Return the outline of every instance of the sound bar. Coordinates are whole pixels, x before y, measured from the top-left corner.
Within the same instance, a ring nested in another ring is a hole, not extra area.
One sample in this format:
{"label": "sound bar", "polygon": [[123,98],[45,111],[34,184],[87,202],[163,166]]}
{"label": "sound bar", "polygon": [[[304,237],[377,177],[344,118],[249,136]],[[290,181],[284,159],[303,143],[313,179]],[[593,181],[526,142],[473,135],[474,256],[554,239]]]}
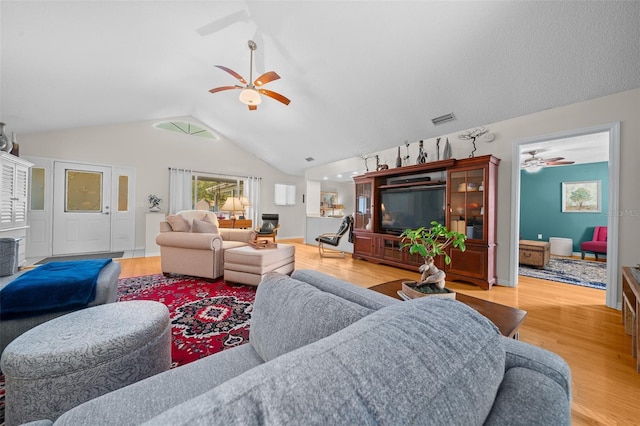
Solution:
{"label": "sound bar", "polygon": [[392,184],[413,183],[422,182],[426,182],[431,180],[431,177],[425,176],[421,177],[411,178],[404,178],[391,180],[389,183]]}

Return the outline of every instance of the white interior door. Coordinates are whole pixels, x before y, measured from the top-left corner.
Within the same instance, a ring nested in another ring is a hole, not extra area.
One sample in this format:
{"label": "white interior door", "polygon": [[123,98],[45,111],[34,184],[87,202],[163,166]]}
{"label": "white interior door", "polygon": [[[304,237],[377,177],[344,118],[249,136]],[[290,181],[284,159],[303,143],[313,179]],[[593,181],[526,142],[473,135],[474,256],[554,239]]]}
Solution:
{"label": "white interior door", "polygon": [[111,211],[110,207],[111,193],[111,167],[61,162],[56,161],[54,165],[54,193],[53,226],[53,255],[75,254],[93,252],[107,252],[111,250]]}

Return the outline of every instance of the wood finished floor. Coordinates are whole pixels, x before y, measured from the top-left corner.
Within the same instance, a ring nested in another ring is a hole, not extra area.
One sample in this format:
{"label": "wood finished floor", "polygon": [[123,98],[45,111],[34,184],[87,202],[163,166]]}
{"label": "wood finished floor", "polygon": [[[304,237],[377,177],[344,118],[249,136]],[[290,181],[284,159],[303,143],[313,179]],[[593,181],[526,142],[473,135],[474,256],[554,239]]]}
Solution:
{"label": "wood finished floor", "polygon": [[[552,351],[563,357],[571,366],[573,386],[572,416],[574,425],[640,425],[640,375],[635,370],[635,360],[631,355],[631,337],[624,334],[620,311],[605,306],[605,291],[525,277],[520,277],[518,288],[495,286],[491,291],[485,291],[473,285],[449,281],[447,286],[462,293],[525,310],[529,313],[520,330],[520,340]],[[319,258],[317,247],[303,244],[296,240],[285,242],[296,244],[296,269],[314,269],[365,287],[401,278],[419,279],[419,273],[353,259],[348,254],[345,259],[335,258]],[[161,273],[159,257],[118,259],[122,266],[121,278]]]}

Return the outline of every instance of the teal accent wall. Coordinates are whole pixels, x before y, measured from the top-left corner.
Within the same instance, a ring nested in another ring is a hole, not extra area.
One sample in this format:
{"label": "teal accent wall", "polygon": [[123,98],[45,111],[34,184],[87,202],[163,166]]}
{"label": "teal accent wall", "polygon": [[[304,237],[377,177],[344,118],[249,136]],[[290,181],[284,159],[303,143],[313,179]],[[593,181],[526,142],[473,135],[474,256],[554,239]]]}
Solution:
{"label": "teal accent wall", "polygon": [[[521,171],[520,216],[520,238],[528,240],[538,240],[537,235],[543,234],[542,241],[549,241],[549,237],[563,237],[573,239],[573,252],[580,252],[580,242],[592,240],[594,226],[607,226],[608,220],[608,201],[609,193],[608,166],[607,162],[594,163],[544,168],[536,173]],[[562,182],[601,180],[601,198],[602,208],[599,213],[563,213],[561,204],[562,200]]]}

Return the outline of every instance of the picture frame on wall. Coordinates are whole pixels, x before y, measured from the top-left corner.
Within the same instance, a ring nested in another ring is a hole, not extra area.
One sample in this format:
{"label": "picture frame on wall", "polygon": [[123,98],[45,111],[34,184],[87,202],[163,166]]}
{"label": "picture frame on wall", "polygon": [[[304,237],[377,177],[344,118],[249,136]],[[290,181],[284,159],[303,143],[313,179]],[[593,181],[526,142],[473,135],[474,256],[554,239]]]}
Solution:
{"label": "picture frame on wall", "polygon": [[332,208],[337,202],[338,196],[337,192],[321,192],[321,208]]}
{"label": "picture frame on wall", "polygon": [[601,212],[602,207],[601,200],[601,180],[593,180],[591,181],[562,182],[562,212],[569,213],[596,213]]}
{"label": "picture frame on wall", "polygon": [[320,210],[321,216],[325,217],[325,215],[329,209],[333,209],[336,204],[337,204],[338,196],[337,192],[320,192]]}

